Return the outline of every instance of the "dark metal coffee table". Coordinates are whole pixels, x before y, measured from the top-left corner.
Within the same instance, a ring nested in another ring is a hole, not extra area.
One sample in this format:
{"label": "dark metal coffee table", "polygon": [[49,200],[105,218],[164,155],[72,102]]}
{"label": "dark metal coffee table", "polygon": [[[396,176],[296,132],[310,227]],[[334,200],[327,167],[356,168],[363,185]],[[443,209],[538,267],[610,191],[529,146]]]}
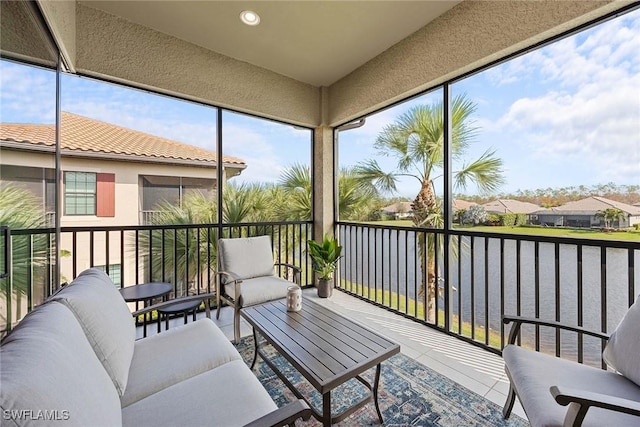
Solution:
{"label": "dark metal coffee table", "polygon": [[[321,414],[314,410],[314,417],[327,426],[339,422],[364,405],[373,400],[381,424],[383,420],[378,401],[381,362],[400,352],[399,345],[308,299],[303,299],[302,311],[296,312],[287,312],[285,299],[241,309],[241,316],[253,326],[255,347],[255,353],[252,370],[259,355],[298,398],[307,400],[264,354],[260,347],[270,344],[297,369],[300,373],[323,397],[323,410]],[[331,412],[331,391],[347,381],[355,378],[369,389],[368,395],[343,412],[334,416]],[[373,385],[359,375],[373,367],[375,367],[375,377]],[[264,338],[263,342],[258,342],[258,335]]]}

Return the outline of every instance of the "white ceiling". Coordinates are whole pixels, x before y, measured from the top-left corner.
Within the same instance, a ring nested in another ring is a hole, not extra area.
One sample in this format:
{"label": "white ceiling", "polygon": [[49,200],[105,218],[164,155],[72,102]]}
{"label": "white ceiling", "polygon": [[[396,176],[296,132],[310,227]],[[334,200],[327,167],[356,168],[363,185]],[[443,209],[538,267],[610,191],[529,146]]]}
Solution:
{"label": "white ceiling", "polygon": [[[448,0],[408,1],[395,0],[381,1],[305,1],[160,1],[156,0],[116,1],[83,0],[82,3],[230,57],[255,65],[315,86],[328,86],[427,24],[460,2]],[[240,12],[248,9],[258,12],[262,22],[256,27],[245,26],[239,19]]]}

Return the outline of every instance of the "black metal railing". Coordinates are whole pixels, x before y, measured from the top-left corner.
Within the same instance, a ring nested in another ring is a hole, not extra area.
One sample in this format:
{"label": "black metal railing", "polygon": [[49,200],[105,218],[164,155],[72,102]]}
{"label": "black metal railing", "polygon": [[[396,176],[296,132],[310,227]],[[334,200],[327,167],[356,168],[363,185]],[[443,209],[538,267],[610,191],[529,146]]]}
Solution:
{"label": "black metal railing", "polygon": [[[235,224],[207,224],[88,227],[62,227],[59,241],[56,246],[54,229],[16,230],[3,229],[2,245],[4,261],[8,263],[8,277],[0,279],[0,334],[10,330],[12,325],[47,297],[63,283],[70,282],[86,268],[99,267],[109,274],[119,287],[154,281],[163,281],[174,285],[171,298],[214,291],[215,281],[217,242],[219,237],[243,237],[265,235],[271,236],[274,255],[278,262],[286,262],[302,267],[301,284],[309,284],[312,280],[311,270],[306,259],[306,240],[312,237],[312,222],[294,222],[249,223]],[[60,277],[54,278],[56,249],[60,255]]]}
{"label": "black metal railing", "polygon": [[[408,227],[392,227],[368,224],[340,222],[337,229],[344,256],[337,276],[337,285],[348,293],[497,353],[504,347],[507,332],[501,320],[503,314],[518,315],[558,321],[608,333],[616,326],[635,299],[640,276],[635,267],[640,261],[640,246],[639,242],[580,239],[461,231],[453,229],[449,231]],[[592,365],[602,366],[601,354],[603,343],[591,337],[562,332],[554,328],[522,327],[521,344],[532,348]]]}

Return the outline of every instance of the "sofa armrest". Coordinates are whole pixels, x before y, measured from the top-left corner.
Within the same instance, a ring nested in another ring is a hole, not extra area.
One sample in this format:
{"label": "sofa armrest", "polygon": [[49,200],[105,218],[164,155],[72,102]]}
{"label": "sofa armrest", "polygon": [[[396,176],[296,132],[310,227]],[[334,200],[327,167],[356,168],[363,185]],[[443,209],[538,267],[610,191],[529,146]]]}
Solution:
{"label": "sofa armrest", "polygon": [[206,316],[210,319],[210,308],[209,299],[212,299],[216,297],[216,293],[204,293],[200,294],[176,298],[163,302],[152,305],[136,311],[131,313],[134,318],[140,315],[159,309],[178,303],[201,300],[205,301],[205,306]]}
{"label": "sofa armrest", "polygon": [[503,323],[506,324],[513,323],[508,339],[508,344],[515,344],[518,335],[522,324],[531,324],[540,326],[544,326],[562,329],[588,335],[605,340],[609,340],[609,336],[607,334],[586,329],[582,327],[568,325],[553,321],[546,321],[538,319],[525,317],[504,315],[503,318]]}
{"label": "sofa armrest", "polygon": [[300,285],[301,273],[302,272],[301,268],[292,264],[288,263],[275,263],[274,266],[283,266],[289,268],[293,270],[294,282],[296,284]]}
{"label": "sofa armrest", "polygon": [[596,407],[637,416],[640,416],[640,402],[610,395],[582,390],[564,387],[552,386],[550,391],[557,403],[563,406],[570,405],[564,422],[564,427],[581,425],[588,411],[592,407]]}
{"label": "sofa armrest", "polygon": [[295,420],[301,418],[304,420],[308,420],[312,414],[312,411],[308,405],[304,400],[299,399],[264,416],[246,425],[245,427],[277,427],[294,424]]}

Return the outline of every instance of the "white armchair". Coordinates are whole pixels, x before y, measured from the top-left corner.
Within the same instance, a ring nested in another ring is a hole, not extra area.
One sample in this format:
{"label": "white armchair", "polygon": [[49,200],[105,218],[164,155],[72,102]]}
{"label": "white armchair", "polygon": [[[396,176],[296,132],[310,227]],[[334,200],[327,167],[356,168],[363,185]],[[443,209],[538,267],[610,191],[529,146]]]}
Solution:
{"label": "white armchair", "polygon": [[254,305],[286,297],[288,287],[293,283],[276,275],[275,266],[282,266],[287,278],[292,271],[294,283],[300,285],[300,268],[288,263],[274,263],[270,236],[260,236],[258,237],[219,239],[217,256],[218,262],[218,268],[216,284],[217,302],[217,313],[215,317],[219,318],[222,301],[234,307],[234,341],[239,343],[240,335],[240,319],[239,312],[242,307]]}
{"label": "white armchair", "polygon": [[[611,336],[579,327],[534,319],[510,316],[503,316],[504,323],[513,323],[509,338],[509,343],[503,350],[505,370],[510,381],[509,394],[503,410],[504,418],[509,417],[517,395],[532,427],[568,426],[640,426],[640,327],[640,298],[632,306]],[[522,324],[531,324],[557,328],[580,333],[608,341],[602,356],[611,370],[603,370],[520,347],[515,344]]]}

